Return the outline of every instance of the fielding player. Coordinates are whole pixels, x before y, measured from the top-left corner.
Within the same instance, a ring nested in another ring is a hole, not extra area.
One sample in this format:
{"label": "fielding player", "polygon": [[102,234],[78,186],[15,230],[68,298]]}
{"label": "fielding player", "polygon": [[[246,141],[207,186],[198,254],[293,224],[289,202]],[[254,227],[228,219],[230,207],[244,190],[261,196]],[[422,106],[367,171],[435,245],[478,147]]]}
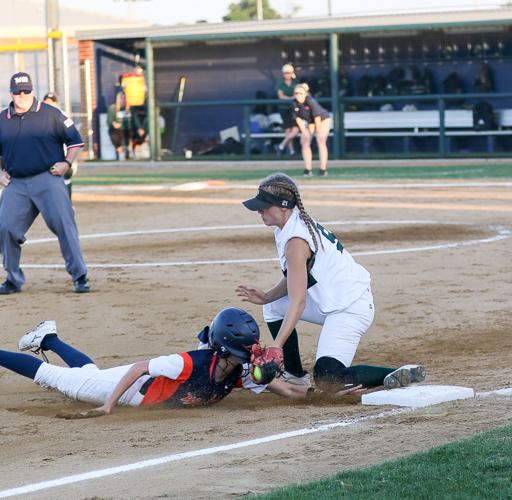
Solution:
{"label": "fielding player", "polygon": [[[26,279],[20,266],[21,246],[25,240],[25,235],[40,212],[48,227],[58,238],[67,271],[72,277],[75,293],[90,292],[87,276],[87,269],[82,255],[74,213],[63,178],[69,172],[83,145],[82,139],[72,120],[55,107],[40,102],[34,97],[31,77],[26,73],[16,73],[11,77],[10,88],[12,101],[8,108],[0,113],[0,153],[1,159],[0,182],[4,187],[0,205],[0,251],[3,255],[3,263],[8,278],[0,287],[0,294],[5,295],[21,291]],[[67,152],[64,156],[64,145]]]}
{"label": "fielding player", "polygon": [[58,391],[70,398],[85,402],[103,405],[96,409],[74,415],[74,418],[94,417],[109,413],[116,404],[122,405],[139,406],[162,404],[169,407],[194,406],[212,404],[221,400],[231,393],[235,387],[244,387],[258,394],[267,388],[273,393],[292,398],[304,398],[307,392],[307,387],[294,385],[275,379],[267,385],[257,385],[250,379],[248,366],[252,346],[259,342],[259,329],[254,319],[242,308],[225,308],[218,313],[209,327],[205,327],[200,333],[200,349],[183,353],[166,355],[128,365],[99,370],[91,358],[62,341],[57,335],[55,321],[44,321],[18,341],[20,350],[32,350],[39,352],[52,351],[62,358],[68,367],[56,366],[30,355],[0,350],[0,366],[32,379],[40,386]]}
{"label": "fielding player", "polygon": [[309,86],[303,83],[295,86],[294,93],[294,100],[292,106],[293,116],[301,133],[301,145],[303,158],[305,166],[304,176],[308,177],[312,176],[312,154],[311,143],[314,134],[316,140],[318,149],[320,165],[319,175],[323,176],[327,175],[328,152],[327,141],[331,126],[331,121],[329,112],[325,109],[314,99],[309,94]]}
{"label": "fielding player", "polygon": [[363,365],[351,366],[357,348],[362,336],[370,326],[374,317],[374,307],[370,284],[370,275],[367,270],[357,263],[332,232],[315,222],[305,210],[297,185],[287,175],[278,173],[268,177],[260,183],[258,193],[255,197],[244,202],[245,207],[260,214],[265,225],[276,226],[275,239],[281,266],[284,277],[273,287],[266,292],[250,286],[240,285],[236,292],[245,301],[263,305],[263,314],[274,339],[274,344],[266,348],[261,356],[266,364],[271,363],[274,357],[276,366],[280,366],[284,354],[285,380],[307,383],[307,373],[303,370],[299,353],[298,338],[295,328],[300,319],[323,326],[317,348],[314,376],[316,386],[322,390],[336,392],[343,388],[361,385],[366,388],[383,385],[387,388],[399,387],[423,380],[425,376],[425,368],[420,365],[410,365],[397,369]]}

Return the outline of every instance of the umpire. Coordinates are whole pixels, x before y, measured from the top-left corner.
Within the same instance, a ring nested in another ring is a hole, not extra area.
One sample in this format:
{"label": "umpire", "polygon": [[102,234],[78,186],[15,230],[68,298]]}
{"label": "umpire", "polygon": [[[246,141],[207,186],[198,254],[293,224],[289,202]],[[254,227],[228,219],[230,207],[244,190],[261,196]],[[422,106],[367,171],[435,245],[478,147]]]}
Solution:
{"label": "umpire", "polygon": [[[90,292],[87,276],[87,269],[81,252],[74,212],[63,180],[83,146],[83,141],[72,120],[56,108],[41,102],[34,98],[32,81],[27,73],[20,72],[13,75],[10,82],[12,101],[7,109],[0,112],[0,153],[1,159],[0,182],[4,187],[0,203],[0,251],[3,255],[3,264],[8,277],[0,287],[0,296],[20,292],[25,282],[25,276],[20,266],[21,246],[25,241],[25,235],[40,212],[49,228],[57,236],[67,270],[72,278],[75,293]],[[64,144],[67,152],[64,156]]]}

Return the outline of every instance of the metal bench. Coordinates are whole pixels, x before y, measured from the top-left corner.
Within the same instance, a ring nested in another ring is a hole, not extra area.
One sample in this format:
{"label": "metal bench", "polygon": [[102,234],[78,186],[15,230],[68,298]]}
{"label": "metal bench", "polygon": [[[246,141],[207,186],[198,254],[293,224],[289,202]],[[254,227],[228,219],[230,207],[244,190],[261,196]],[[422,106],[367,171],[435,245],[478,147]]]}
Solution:
{"label": "metal bench", "polygon": [[[422,110],[420,111],[349,111],[344,113],[344,137],[364,138],[363,147],[364,151],[368,152],[372,138],[403,138],[403,146],[404,152],[410,152],[410,139],[417,137],[439,137],[440,117],[439,110]],[[474,130],[473,119],[473,112],[469,110],[446,110],[444,121],[445,133],[448,149],[450,145],[450,138],[461,137],[487,137],[487,151],[491,153],[494,149],[494,137],[499,136],[505,136],[512,135],[512,109],[496,110],[497,130],[481,131]],[[284,132],[258,132],[251,134],[251,138],[258,139],[284,138]],[[333,136],[332,132],[328,135]]]}
{"label": "metal bench", "polygon": [[[386,137],[403,137],[403,146],[404,152],[410,152],[410,139],[416,137],[439,137],[440,117],[438,110],[426,110],[424,111],[400,111],[348,112],[344,114],[345,137],[361,137],[366,139],[363,145],[364,151],[368,152],[371,138]],[[499,136],[505,136],[512,135],[512,130],[503,127],[512,127],[512,110],[506,109],[496,111],[496,118],[499,130],[479,131],[474,130],[472,110],[446,110],[444,124],[448,150],[450,150],[450,137],[487,137],[487,151],[492,152],[495,148],[494,137]]]}

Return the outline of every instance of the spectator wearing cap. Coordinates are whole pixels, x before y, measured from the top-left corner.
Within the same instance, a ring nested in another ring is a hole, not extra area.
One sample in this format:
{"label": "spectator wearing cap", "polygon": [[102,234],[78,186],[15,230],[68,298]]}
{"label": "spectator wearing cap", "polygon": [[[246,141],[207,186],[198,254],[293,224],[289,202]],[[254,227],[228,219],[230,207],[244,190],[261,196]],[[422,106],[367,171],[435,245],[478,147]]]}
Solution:
{"label": "spectator wearing cap", "polygon": [[285,133],[285,137],[279,144],[275,146],[277,156],[280,157],[286,148],[287,146],[290,155],[295,155],[294,144],[294,139],[298,134],[299,130],[292,115],[290,104],[294,97],[294,89],[297,82],[297,79],[294,68],[291,64],[285,64],[282,68],[282,78],[278,80],[276,88],[277,97],[282,100],[287,102],[288,104],[280,109],[280,113],[283,121],[283,128]]}
{"label": "spectator wearing cap", "polygon": [[71,275],[75,293],[90,292],[87,276],[87,269],[82,255],[74,213],[63,178],[70,170],[83,145],[82,139],[72,120],[55,107],[38,101],[34,96],[30,75],[22,72],[13,75],[10,84],[11,102],[8,107],[0,113],[0,153],[1,159],[0,184],[4,186],[0,206],[0,251],[3,256],[3,265],[7,273],[7,279],[0,287],[0,295],[20,293],[25,282],[25,276],[20,266],[21,246],[25,241],[25,235],[40,212],[49,229],[57,236],[67,271]]}
{"label": "spectator wearing cap", "polygon": [[[76,159],[72,164],[71,168],[64,176],[64,182],[67,188],[70,199],[72,198],[72,177],[76,175],[78,170],[78,163]],[[60,109],[57,95],[53,92],[49,92],[45,94],[43,99],[43,103],[45,103]],[[66,148],[64,148],[65,152],[66,154]]]}

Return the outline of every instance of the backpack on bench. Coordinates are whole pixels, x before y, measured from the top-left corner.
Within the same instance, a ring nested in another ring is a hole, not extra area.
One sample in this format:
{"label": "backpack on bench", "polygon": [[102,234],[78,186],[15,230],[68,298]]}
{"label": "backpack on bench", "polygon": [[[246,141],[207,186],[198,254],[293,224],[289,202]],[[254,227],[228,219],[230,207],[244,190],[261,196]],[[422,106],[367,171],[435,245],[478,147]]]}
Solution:
{"label": "backpack on bench", "polygon": [[481,101],[474,105],[473,112],[473,126],[474,130],[478,131],[482,131],[495,130],[497,127],[493,106],[489,103],[484,101]]}

